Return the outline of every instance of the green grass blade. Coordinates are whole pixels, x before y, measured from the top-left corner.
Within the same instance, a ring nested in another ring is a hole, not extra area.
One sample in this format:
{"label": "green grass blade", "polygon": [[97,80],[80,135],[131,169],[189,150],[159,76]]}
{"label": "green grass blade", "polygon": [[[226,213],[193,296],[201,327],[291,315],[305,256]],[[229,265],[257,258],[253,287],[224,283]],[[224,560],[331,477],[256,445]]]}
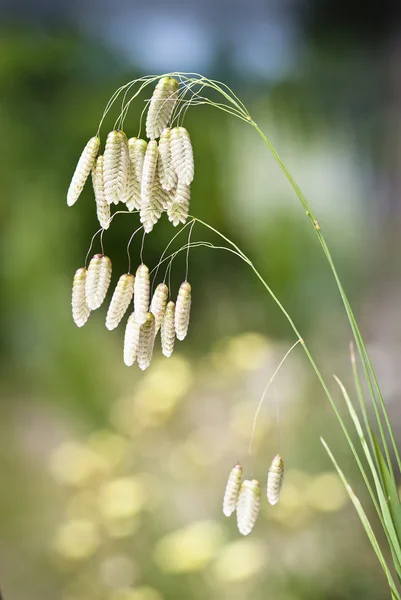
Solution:
{"label": "green grass blade", "polygon": [[356,510],[371,544],[375,552],[381,566],[386,576],[389,585],[392,598],[397,600],[401,600],[400,596],[390,570],[387,564],[375,535],[365,512],[359,500],[353,491],[346,478],[335,459],[324,439],[320,438],[322,443],[341,479],[352,502]]}
{"label": "green grass blade", "polygon": [[392,475],[389,471],[374,434],[372,433],[373,440],[376,446],[376,451],[382,476],[385,494],[396,532],[399,541],[401,544],[401,506],[396,483]]}

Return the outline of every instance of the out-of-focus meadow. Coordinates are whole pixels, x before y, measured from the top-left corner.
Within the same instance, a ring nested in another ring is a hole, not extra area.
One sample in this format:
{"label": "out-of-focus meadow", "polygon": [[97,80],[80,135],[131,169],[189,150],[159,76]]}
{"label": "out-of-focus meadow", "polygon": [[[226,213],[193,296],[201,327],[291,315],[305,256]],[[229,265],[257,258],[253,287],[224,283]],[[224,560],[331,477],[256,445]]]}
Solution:
{"label": "out-of-focus meadow", "polygon": [[[0,547],[0,585],[6,600],[139,600],[206,599],[343,600],[388,598],[385,581],[356,515],[320,443],[323,434],[363,500],[364,490],[330,407],[300,347],[293,351],[269,392],[257,424],[252,468],[264,491],[268,466],[277,449],[276,404],[280,405],[282,454],[287,468],[280,504],[270,508],[263,492],[261,515],[252,534],[244,539],[220,510],[228,470],[240,458],[249,477],[248,445],[253,416],[265,384],[294,340],[289,326],[248,267],[232,254],[201,248],[191,251],[189,275],[194,294],[189,338],[178,344],[171,360],[161,356],[158,342],[152,366],[143,373],[122,363],[123,324],[113,333],[104,328],[105,306],[92,315],[83,330],[74,326],[69,309],[73,271],[83,265],[91,237],[98,227],[89,184],[75,207],[67,209],[66,191],[81,149],[97,128],[107,100],[120,84],[153,71],[198,70],[229,83],[274,144],[315,208],[371,351],[397,435],[400,429],[399,362],[401,341],[400,202],[401,48],[398,16],[385,1],[373,9],[323,1],[291,3],[253,2],[237,8],[225,3],[169,3],[168,11],[154,1],[142,6],[130,3],[37,3],[3,3],[0,46],[1,262]],[[185,121],[194,145],[196,171],[190,212],[224,232],[249,255],[294,319],[330,383],[333,372],[350,383],[348,348],[350,334],[334,284],[309,223],[277,165],[251,127],[213,108],[191,107]],[[127,268],[126,243],[139,222],[136,215],[121,215],[104,236],[105,250],[113,262],[112,287]],[[153,268],[173,233],[165,218],[145,241],[144,262]],[[144,98],[133,104],[125,124],[128,135],[136,135]],[[185,275],[185,256],[175,260],[171,278],[175,291]],[[196,224],[192,240],[218,240]],[[139,263],[140,239],[135,238],[131,248],[133,264]],[[113,127],[116,112],[106,121],[103,136]]]}

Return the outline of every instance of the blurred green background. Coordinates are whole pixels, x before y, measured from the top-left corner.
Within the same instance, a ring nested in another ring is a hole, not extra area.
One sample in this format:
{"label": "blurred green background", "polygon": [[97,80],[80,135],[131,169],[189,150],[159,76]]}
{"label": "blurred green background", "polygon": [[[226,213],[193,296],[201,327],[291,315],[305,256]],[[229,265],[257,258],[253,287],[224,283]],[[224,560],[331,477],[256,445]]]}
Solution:
{"label": "blurred green background", "polygon": [[[385,581],[360,524],[318,440],[324,435],[364,501],[364,490],[327,401],[300,347],[293,352],[271,388],[258,422],[253,455],[254,473],[264,489],[268,467],[276,449],[275,403],[280,403],[282,448],[287,473],[280,503],[272,509],[263,496],[261,515],[252,534],[245,540],[220,509],[229,468],[240,458],[249,477],[247,449],[253,415],[266,382],[293,341],[292,331],[249,268],[230,254],[202,248],[191,252],[189,278],[193,288],[193,309],[189,335],[168,361],[157,348],[151,368],[143,373],[122,363],[123,326],[111,333],[104,328],[105,306],[96,312],[81,331],[71,322],[70,297],[73,272],[83,265],[91,237],[98,227],[89,184],[75,207],[67,209],[65,194],[80,151],[96,130],[106,102],[117,87],[138,76],[172,70],[198,71],[227,82],[246,104],[252,116],[270,138],[315,208],[372,355],[396,432],[400,438],[399,363],[401,343],[400,288],[401,84],[401,30],[399,10],[393,2],[367,3],[325,0],[214,2],[87,2],[4,0],[0,7],[0,45],[1,261],[0,584],[5,600],[136,600],[206,599],[343,600],[388,598]],[[329,381],[333,373],[350,383],[348,348],[350,334],[334,283],[307,219],[267,149],[251,128],[210,107],[193,107],[184,121],[193,140],[196,168],[190,211],[231,237],[254,262],[292,316]],[[127,268],[126,243],[139,222],[135,215],[121,215],[104,237],[105,250],[113,262],[113,285]],[[153,268],[173,232],[165,218],[145,242],[144,261]],[[144,98],[131,107],[126,123],[127,135],[136,135]],[[183,255],[175,261],[172,276],[174,294],[185,273]],[[196,225],[192,239],[218,240]],[[139,238],[131,246],[132,263],[139,262]],[[115,111],[103,128],[103,139],[117,115]]]}

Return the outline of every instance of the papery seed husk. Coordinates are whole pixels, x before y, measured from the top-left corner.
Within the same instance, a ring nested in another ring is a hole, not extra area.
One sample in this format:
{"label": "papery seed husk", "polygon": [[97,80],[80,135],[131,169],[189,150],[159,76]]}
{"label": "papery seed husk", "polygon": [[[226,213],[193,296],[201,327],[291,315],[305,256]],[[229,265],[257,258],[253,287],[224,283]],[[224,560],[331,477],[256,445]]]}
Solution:
{"label": "papery seed husk", "polygon": [[128,319],[125,331],[124,342],[124,363],[128,366],[132,366],[137,358],[137,354],[139,342],[139,336],[141,324],[136,321],[134,311]]}
{"label": "papery seed husk", "polygon": [[159,151],[158,170],[159,180],[162,188],[167,191],[172,190],[177,184],[177,175],[173,167],[171,153],[171,144],[170,140],[171,136],[171,128],[165,128],[162,133],[159,142]]}
{"label": "papery seed husk", "polygon": [[269,469],[267,481],[267,498],[270,504],[274,505],[278,502],[283,482],[284,476],[284,462],[281,456],[278,453],[274,458]]}
{"label": "papery seed husk", "polygon": [[89,307],[94,310],[100,307],[104,300],[111,280],[112,264],[108,257],[97,253],[91,260],[88,267],[85,290],[86,290],[86,300]]}
{"label": "papery seed husk", "polygon": [[149,203],[141,207],[140,212],[140,220],[146,233],[150,233],[152,231],[153,227],[159,220],[164,210],[163,205],[165,192],[163,191],[157,178],[155,178],[153,185],[152,195]]}
{"label": "papery seed husk", "polygon": [[168,296],[168,286],[164,283],[160,283],[156,288],[151,301],[150,308],[150,312],[154,315],[155,319],[155,335],[157,335],[161,325],[164,315],[166,308]]}
{"label": "papery seed husk", "polygon": [[140,326],[138,350],[137,353],[137,362],[140,369],[145,370],[150,364],[152,358],[155,338],[155,320],[154,315],[150,312],[148,312],[144,321]]}
{"label": "papery seed husk", "polygon": [[260,488],[258,480],[246,480],[242,482],[238,496],[236,509],[237,515],[237,525],[240,533],[245,536],[251,532],[255,524],[259,514],[260,506]]}
{"label": "papery seed husk", "polygon": [[68,206],[72,206],[78,200],[86,181],[93,167],[100,145],[100,138],[96,136],[90,139],[82,152],[73,175],[67,194],[67,202]]}
{"label": "papery seed husk", "polygon": [[120,278],[113,294],[106,317],[106,326],[110,331],[117,327],[124,315],[133,297],[134,289],[134,283],[135,279],[133,274],[123,274]]}
{"label": "papery seed husk", "polygon": [[238,463],[231,469],[225,490],[223,502],[223,511],[224,515],[228,517],[235,511],[240,488],[241,484],[242,472],[242,466]]}
{"label": "papery seed husk", "polygon": [[109,204],[117,204],[122,200],[126,189],[129,170],[129,159],[127,138],[124,132],[118,130],[114,130],[108,134],[105,147],[104,158],[104,188],[106,200]]}
{"label": "papery seed husk", "polygon": [[157,168],[158,154],[158,148],[156,140],[152,140],[148,143],[144,159],[141,184],[141,209],[150,204],[152,197]]}
{"label": "papery seed husk", "polygon": [[173,353],[176,335],[175,332],[175,304],[173,301],[169,301],[167,304],[163,319],[161,325],[161,338],[162,354],[167,357],[170,357]]}
{"label": "papery seed husk", "polygon": [[134,311],[137,322],[142,323],[146,320],[149,309],[150,291],[150,281],[149,270],[147,266],[142,263],[137,269],[135,276],[134,291]]}
{"label": "papery seed husk", "polygon": [[86,286],[87,268],[81,268],[76,271],[74,276],[72,290],[72,313],[74,321],[78,327],[82,327],[87,321],[90,315],[91,310],[87,304],[86,299],[85,284]]}
{"label": "papery seed husk", "polygon": [[167,208],[167,213],[169,221],[175,226],[176,226],[180,223],[184,224],[187,220],[189,214],[190,192],[190,187],[183,183],[179,181],[172,201]]}
{"label": "papery seed husk", "polygon": [[147,142],[142,139],[133,137],[128,140],[128,145],[130,164],[130,187],[131,195],[129,199],[127,199],[126,204],[128,210],[139,210],[141,206],[141,185],[142,181],[143,165],[147,147]]}
{"label": "papery seed husk", "polygon": [[192,145],[188,131],[183,127],[176,127],[171,129],[170,140],[171,156],[174,169],[178,177],[178,180],[187,185],[192,183],[194,176],[194,161]]}
{"label": "papery seed husk", "polygon": [[152,140],[159,137],[162,131],[168,124],[171,118],[178,96],[178,81],[170,77],[163,77],[158,81],[149,104],[146,123],[146,136]]}
{"label": "papery seed husk", "polygon": [[175,316],[175,328],[177,339],[181,341],[184,340],[187,335],[190,317],[191,299],[191,285],[185,280],[181,285],[177,296]]}
{"label": "papery seed husk", "polygon": [[103,229],[108,229],[110,224],[110,207],[106,200],[104,189],[104,177],[103,175],[104,159],[103,155],[99,155],[97,158],[92,171],[92,178],[96,204],[97,215],[99,223]]}

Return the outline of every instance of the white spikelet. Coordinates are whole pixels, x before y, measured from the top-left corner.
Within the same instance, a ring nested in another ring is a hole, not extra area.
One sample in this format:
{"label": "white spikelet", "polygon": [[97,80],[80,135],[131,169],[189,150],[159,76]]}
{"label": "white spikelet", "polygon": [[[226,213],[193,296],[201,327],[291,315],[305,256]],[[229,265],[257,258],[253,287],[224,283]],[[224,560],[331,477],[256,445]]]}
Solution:
{"label": "white spikelet", "polygon": [[155,334],[156,336],[161,326],[162,321],[166,310],[167,301],[168,297],[168,286],[164,283],[160,283],[156,288],[151,301],[150,308],[150,312],[154,315],[155,319]]}
{"label": "white spikelet", "polygon": [[278,453],[274,458],[269,469],[267,481],[267,497],[268,501],[271,505],[275,505],[278,502],[284,477],[284,462],[281,456]]}
{"label": "white spikelet", "polygon": [[134,290],[134,309],[135,317],[138,323],[142,323],[145,322],[149,309],[150,289],[150,281],[149,270],[147,266],[142,263],[137,269],[135,277]]}
{"label": "white spikelet", "polygon": [[161,338],[162,354],[167,357],[170,357],[173,353],[175,341],[175,304],[173,301],[169,301],[166,308],[162,322],[161,327]]}
{"label": "white spikelet", "polygon": [[85,288],[86,292],[86,300],[89,307],[94,310],[100,307],[104,300],[111,280],[112,264],[109,257],[99,254],[93,256],[89,264],[87,275]]}
{"label": "white spikelet", "polygon": [[105,147],[104,158],[104,188],[106,200],[109,204],[116,204],[123,199],[127,184],[127,180],[129,171],[129,159],[127,138],[124,132],[115,130],[108,134]]}
{"label": "white spikelet", "polygon": [[126,203],[128,210],[139,210],[141,205],[141,184],[144,160],[147,147],[147,142],[142,139],[133,137],[128,140],[128,145],[130,164],[130,196],[127,198]]}
{"label": "white spikelet", "polygon": [[87,272],[86,268],[81,268],[76,271],[73,279],[72,296],[72,313],[74,321],[78,327],[82,327],[87,321],[91,311],[86,301],[85,285],[86,283]]}
{"label": "white spikelet", "polygon": [[136,320],[133,312],[128,319],[125,331],[124,342],[124,350],[123,354],[124,358],[124,363],[128,366],[132,366],[137,358],[137,354],[139,342],[140,324]]}
{"label": "white spikelet", "polygon": [[134,291],[134,283],[135,279],[133,274],[123,274],[120,278],[113,294],[106,317],[106,326],[110,331],[117,327],[124,315],[132,299]]}
{"label": "white spikelet", "polygon": [[260,486],[258,480],[244,480],[241,485],[238,497],[236,509],[237,513],[237,525],[240,533],[245,536],[251,532],[256,522],[260,508]]}
{"label": "white spikelet", "polygon": [[226,517],[228,517],[235,511],[239,492],[241,484],[242,472],[242,466],[238,463],[231,469],[225,490],[223,502],[223,512]]}
{"label": "white spikelet", "polygon": [[144,321],[140,327],[138,348],[137,355],[137,362],[140,369],[145,370],[150,364],[152,358],[154,345],[155,333],[155,320],[154,315],[150,312],[148,312]]}
{"label": "white spikelet", "polygon": [[158,146],[156,140],[152,140],[148,143],[144,159],[141,184],[141,207],[147,206],[151,201],[156,175],[158,156]]}
{"label": "white spikelet", "polygon": [[149,106],[146,123],[146,135],[152,140],[159,137],[162,131],[168,124],[171,118],[178,96],[178,81],[170,77],[163,77],[158,82],[154,90]]}
{"label": "white spikelet", "polygon": [[170,139],[171,154],[173,167],[178,177],[178,180],[187,185],[190,185],[194,177],[194,159],[192,146],[188,131],[183,127],[176,127],[171,130]]}
{"label": "white spikelet", "polygon": [[83,150],[79,159],[70,184],[67,194],[67,202],[68,206],[72,206],[78,200],[86,181],[93,167],[100,145],[100,138],[96,136],[90,139]]}
{"label": "white spikelet", "polygon": [[181,285],[179,289],[176,305],[175,318],[175,328],[177,339],[181,341],[184,340],[187,335],[190,317],[191,299],[191,285],[185,280]]}
{"label": "white spikelet", "polygon": [[103,175],[104,159],[103,155],[99,155],[92,170],[92,179],[95,196],[97,215],[99,223],[103,229],[108,229],[110,224],[110,207],[106,200],[104,190],[104,177]]}
{"label": "white spikelet", "polygon": [[164,190],[169,191],[175,187],[177,183],[177,175],[173,167],[171,153],[171,144],[170,140],[171,136],[171,128],[165,128],[162,133],[159,142],[159,149],[158,172],[160,184]]}
{"label": "white spikelet", "polygon": [[166,193],[161,187],[157,177],[154,180],[151,198],[148,204],[141,206],[140,213],[140,220],[146,233],[151,232],[154,226],[160,218],[163,212],[165,199],[164,196]]}
{"label": "white spikelet", "polygon": [[176,189],[174,197],[172,201],[167,208],[167,213],[169,221],[176,227],[179,223],[185,223],[188,217],[189,212],[190,194],[190,187],[180,181],[179,181]]}

